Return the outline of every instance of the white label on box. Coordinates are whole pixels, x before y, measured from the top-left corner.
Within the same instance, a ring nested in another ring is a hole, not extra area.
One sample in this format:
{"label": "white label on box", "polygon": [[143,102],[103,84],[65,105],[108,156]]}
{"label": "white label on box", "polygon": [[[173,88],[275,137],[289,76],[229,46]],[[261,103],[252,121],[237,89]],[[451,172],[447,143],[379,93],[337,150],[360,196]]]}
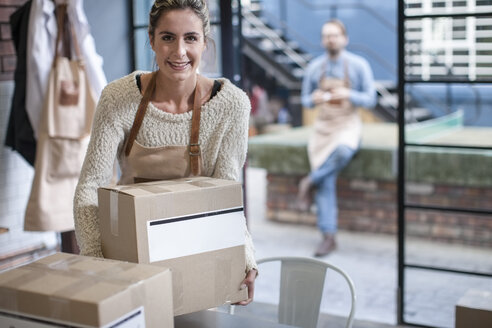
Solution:
{"label": "white label on box", "polygon": [[[83,325],[74,325],[73,323],[61,322],[53,322],[49,319],[29,317],[21,315],[8,314],[0,312],[0,327],[17,328],[43,328],[66,327],[90,328],[89,326]],[[102,327],[103,328],[145,328],[145,323],[144,308],[141,307],[126,314],[113,322]]]}
{"label": "white label on box", "polygon": [[237,246],[244,245],[245,241],[245,221],[243,207],[211,212],[209,212],[177,217],[148,221],[147,226],[149,249],[149,263],[185,256]]}

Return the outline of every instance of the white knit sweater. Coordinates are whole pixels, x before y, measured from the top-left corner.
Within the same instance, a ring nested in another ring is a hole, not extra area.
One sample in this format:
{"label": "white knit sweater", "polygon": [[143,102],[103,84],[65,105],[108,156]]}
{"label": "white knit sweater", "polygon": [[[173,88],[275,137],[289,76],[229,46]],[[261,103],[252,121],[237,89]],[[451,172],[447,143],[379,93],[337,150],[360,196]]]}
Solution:
{"label": "white knit sweater", "polygon": [[[130,130],[142,96],[136,82],[136,75],[145,72],[135,72],[107,85],[100,97],[95,116],[89,145],[75,193],[74,206],[75,232],[82,255],[102,257],[98,219],[97,188],[109,184],[113,175],[113,166],[116,157],[121,165],[121,159],[125,156],[123,147]],[[222,86],[219,92],[201,107],[200,138],[204,176],[239,181],[241,169],[246,159],[250,102],[245,93],[226,79],[218,79]],[[147,147],[157,147],[167,145],[189,145],[192,111],[175,115],[160,110],[150,103],[137,137],[138,142]],[[246,270],[256,268],[253,245],[248,231],[246,231]]]}

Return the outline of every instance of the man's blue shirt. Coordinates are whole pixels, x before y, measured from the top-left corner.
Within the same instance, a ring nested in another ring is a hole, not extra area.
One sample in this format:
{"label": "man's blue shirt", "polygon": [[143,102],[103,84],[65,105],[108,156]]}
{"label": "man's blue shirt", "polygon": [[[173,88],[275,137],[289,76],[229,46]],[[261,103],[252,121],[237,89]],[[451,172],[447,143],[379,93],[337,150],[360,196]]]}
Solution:
{"label": "man's blue shirt", "polygon": [[374,80],[372,71],[368,63],[364,58],[344,50],[336,60],[330,60],[326,53],[312,60],[309,64],[304,73],[301,96],[302,105],[309,108],[314,106],[311,97],[312,92],[318,88],[318,84],[325,64],[328,59],[325,73],[327,77],[332,77],[342,79],[345,77],[345,67],[347,67],[350,84],[350,102],[355,106],[359,106],[368,108],[372,108],[376,103],[376,93],[374,85]]}

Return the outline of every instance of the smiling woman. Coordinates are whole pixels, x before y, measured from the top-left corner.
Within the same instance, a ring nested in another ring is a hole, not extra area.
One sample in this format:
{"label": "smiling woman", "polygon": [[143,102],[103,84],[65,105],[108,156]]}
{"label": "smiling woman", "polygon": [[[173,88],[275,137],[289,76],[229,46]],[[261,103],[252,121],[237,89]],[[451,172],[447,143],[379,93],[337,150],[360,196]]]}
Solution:
{"label": "smiling woman", "polygon": [[[158,69],[153,72],[136,71],[109,84],[103,91],[96,109],[91,138],[74,199],[74,214],[77,239],[82,255],[102,256],[98,217],[97,188],[110,183],[113,173],[113,163],[118,160],[121,170],[120,184],[128,184],[141,179],[162,180],[201,175],[220,179],[239,180],[246,156],[250,104],[247,95],[225,78],[210,79],[197,73],[202,55],[209,43],[210,23],[205,0],[157,0],[152,6],[149,17],[149,41],[155,56]],[[248,299],[240,303],[244,305],[252,301],[257,272],[251,237],[245,229],[246,257],[246,276],[240,287],[248,287]]]}
{"label": "smiling woman", "polygon": [[[183,113],[188,111],[194,101],[191,95],[197,82],[197,70],[200,65],[202,55],[206,47],[204,31],[201,20],[190,8],[164,12],[158,20],[155,28],[149,28],[149,36],[151,45],[156,57],[156,62],[159,68],[159,73],[156,80],[157,85],[153,99],[153,103],[159,108],[174,113]],[[202,78],[203,90],[211,90],[214,81]],[[142,77],[142,84],[145,88],[150,80],[150,73]],[[170,86],[165,89],[159,86]],[[184,98],[180,95],[184,93]]]}

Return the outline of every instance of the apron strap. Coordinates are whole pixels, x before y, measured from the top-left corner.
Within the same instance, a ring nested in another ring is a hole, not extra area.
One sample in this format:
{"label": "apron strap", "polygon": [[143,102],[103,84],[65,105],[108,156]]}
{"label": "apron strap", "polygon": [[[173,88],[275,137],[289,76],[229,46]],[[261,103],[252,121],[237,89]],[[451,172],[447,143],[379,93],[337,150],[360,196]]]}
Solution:
{"label": "apron strap", "polygon": [[200,120],[201,116],[200,92],[200,86],[199,75],[197,75],[197,80],[194,97],[193,105],[192,122],[190,135],[189,152],[190,158],[191,172],[193,176],[198,176],[200,172],[200,163],[201,151],[199,141]]}
{"label": "apron strap", "polygon": [[60,56],[60,51],[62,51],[63,56],[71,58],[71,46],[69,36],[65,34],[65,30],[66,24],[71,24],[68,18],[67,7],[69,6],[65,3],[56,6],[56,11],[57,30],[57,34],[55,44],[55,50],[54,59],[51,66],[55,67]]}
{"label": "apron strap", "polygon": [[[54,68],[60,55],[60,44],[62,47],[62,51],[66,51],[66,56],[72,58],[71,50],[72,45],[75,51],[75,55],[77,60],[81,61],[82,57],[76,34],[72,23],[69,17],[68,12],[68,3],[64,3],[56,6],[57,33],[55,44],[55,53],[53,63]],[[68,28],[70,32],[70,36],[65,34],[66,28]]]}
{"label": "apron strap", "polygon": [[[192,175],[197,176],[200,172],[200,163],[201,151],[199,141],[200,119],[201,114],[200,91],[199,75],[197,75],[197,80],[194,97],[191,127],[189,146],[189,151],[191,170]],[[156,83],[157,71],[152,73],[151,78],[140,103],[125,147],[125,155],[129,156],[133,145],[142,123],[151,97],[155,91]]]}
{"label": "apron strap", "polygon": [[[348,61],[344,58],[343,57],[344,71],[344,77],[343,79],[344,83],[347,88],[350,88],[350,79],[348,70]],[[326,73],[329,59],[327,57],[327,60],[323,62],[321,69],[321,74],[318,83],[318,85],[321,85],[322,80],[325,78]]]}
{"label": "apron strap", "polygon": [[129,156],[132,147],[137,135],[142,123],[151,97],[155,91],[156,83],[157,72],[153,72],[151,78],[147,87],[137,110],[133,124],[126,144],[125,151],[125,155]]}
{"label": "apron strap", "polygon": [[350,88],[350,79],[348,69],[348,64],[347,60],[344,60],[344,83],[347,88]]}
{"label": "apron strap", "polygon": [[318,81],[318,88],[320,87],[322,82],[325,77],[328,63],[328,57],[323,63],[321,69],[321,73],[320,77]]}

